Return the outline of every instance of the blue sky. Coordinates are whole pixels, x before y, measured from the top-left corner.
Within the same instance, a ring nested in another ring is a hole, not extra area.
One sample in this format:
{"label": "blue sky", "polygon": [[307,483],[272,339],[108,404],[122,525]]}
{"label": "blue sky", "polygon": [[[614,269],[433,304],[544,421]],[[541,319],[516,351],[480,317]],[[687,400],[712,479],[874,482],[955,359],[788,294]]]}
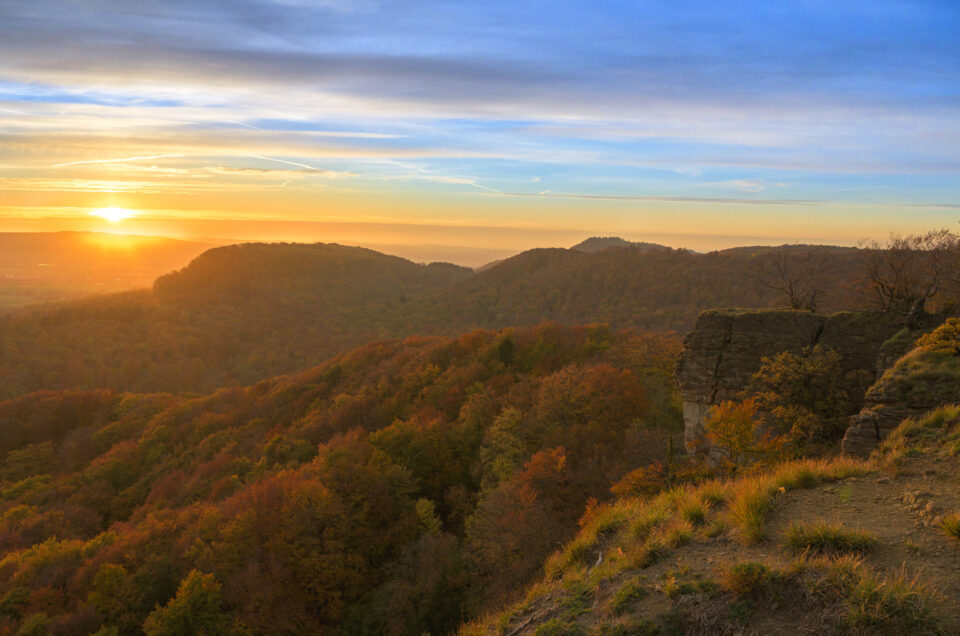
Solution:
{"label": "blue sky", "polygon": [[850,241],[866,234],[956,226],[960,208],[960,3],[924,1],[638,2],[399,2],[319,0],[236,0],[160,2],[38,0],[0,3],[0,184],[2,217],[66,218],[92,206],[118,201],[157,218],[271,218],[311,221],[373,221],[567,228],[626,234],[725,234]]}

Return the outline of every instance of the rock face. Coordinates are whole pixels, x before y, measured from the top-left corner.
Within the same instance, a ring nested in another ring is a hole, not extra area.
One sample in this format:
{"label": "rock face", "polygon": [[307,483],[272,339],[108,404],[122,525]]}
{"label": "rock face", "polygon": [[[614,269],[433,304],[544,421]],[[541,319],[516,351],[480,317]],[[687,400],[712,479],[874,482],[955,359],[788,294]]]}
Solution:
{"label": "rock face", "polygon": [[819,344],[837,351],[842,357],[841,364],[852,385],[848,389],[852,395],[862,395],[876,378],[879,354],[885,342],[902,328],[895,319],[886,314],[871,312],[846,312],[826,316],[804,311],[778,310],[714,310],[701,313],[692,332],[687,335],[675,372],[682,399],[686,446],[691,452],[705,448],[704,422],[709,407],[722,401],[736,398],[759,368],[764,357],[771,357],[786,351],[797,354],[805,348]]}
{"label": "rock face", "polygon": [[904,420],[945,404],[960,403],[960,356],[950,353],[916,350],[901,359],[880,378],[867,392],[862,410],[852,417],[842,443],[842,453],[858,456],[867,456]]}

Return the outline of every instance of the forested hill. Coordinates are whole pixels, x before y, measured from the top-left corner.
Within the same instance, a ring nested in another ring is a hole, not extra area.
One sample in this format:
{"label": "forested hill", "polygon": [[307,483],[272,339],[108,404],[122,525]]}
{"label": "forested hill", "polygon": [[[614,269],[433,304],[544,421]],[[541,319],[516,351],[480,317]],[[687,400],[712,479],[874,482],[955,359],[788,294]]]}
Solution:
{"label": "forested hill", "polygon": [[[545,557],[572,534],[589,499],[608,500],[610,485],[628,471],[662,458],[668,433],[680,425],[671,371],[678,348],[677,338],[613,332],[605,327],[541,327],[373,343],[298,375],[198,396],[43,391],[0,403],[0,633],[101,634],[231,633],[240,634],[448,634],[464,619],[494,608],[538,572]],[[191,622],[188,630],[162,630],[178,620]]]}
{"label": "forested hill", "polygon": [[405,294],[419,294],[447,286],[470,275],[472,270],[447,263],[419,265],[402,258],[383,254],[370,249],[329,244],[277,244],[249,243],[211,249],[192,261],[188,267],[156,279],[154,289],[159,295],[209,301],[254,302],[267,298],[274,302],[322,301],[326,305],[337,303],[345,305],[373,301],[402,301]]}
{"label": "forested hill", "polygon": [[773,287],[780,283],[777,265],[789,268],[793,277],[802,272],[823,292],[821,309],[831,311],[855,308],[864,304],[863,298],[854,293],[855,281],[862,276],[863,252],[857,249],[814,246],[755,247],[700,254],[686,250],[650,249],[645,246],[610,247],[590,254],[574,249],[538,249],[527,251],[461,281],[437,299],[426,316],[438,316],[462,326],[494,327],[535,323],[543,319],[570,323],[605,322],[615,326],[684,332],[690,329],[698,314],[705,309],[723,307],[748,307],[759,308],[783,306],[785,295]]}
{"label": "forested hill", "polygon": [[569,248],[572,250],[591,253],[614,247],[636,247],[644,250],[655,249],[671,249],[667,247],[659,244],[644,242],[631,242],[618,237],[591,237]]}
{"label": "forested hill", "polygon": [[0,399],[39,389],[96,388],[139,391],[207,391],[223,386],[243,384],[313,366],[335,354],[377,339],[415,334],[452,334],[476,328],[534,325],[549,320],[572,324],[601,323],[659,331],[686,331],[703,309],[728,306],[763,307],[783,306],[784,294],[769,286],[778,263],[815,272],[825,310],[853,308],[858,304],[846,289],[859,270],[863,253],[852,249],[796,247],[766,248],[699,254],[683,250],[612,247],[593,253],[567,249],[532,249],[478,273],[448,264],[421,265],[366,249],[326,244],[248,244],[210,249],[184,269],[158,279],[153,290],[86,299],[51,308],[35,308],[0,317]]}
{"label": "forested hill", "polygon": [[246,244],[210,249],[181,270],[158,279],[153,290],[86,299],[56,307],[25,310],[0,318],[0,398],[38,389],[91,388],[144,391],[208,391],[220,386],[252,383],[271,376],[308,367],[358,345],[405,331],[398,308],[408,302],[420,301],[450,286],[452,280],[470,275],[471,270],[447,264],[422,265],[362,248],[325,244]]}

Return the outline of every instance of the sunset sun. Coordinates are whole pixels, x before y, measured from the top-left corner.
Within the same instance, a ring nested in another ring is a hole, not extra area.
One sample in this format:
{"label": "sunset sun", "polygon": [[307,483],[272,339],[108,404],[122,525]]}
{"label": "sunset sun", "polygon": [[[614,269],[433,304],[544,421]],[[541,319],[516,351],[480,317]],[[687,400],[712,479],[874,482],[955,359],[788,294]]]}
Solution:
{"label": "sunset sun", "polygon": [[128,209],[116,207],[108,207],[106,208],[100,208],[92,212],[91,215],[102,218],[112,223],[116,223],[120,221],[124,220],[133,216],[134,212]]}

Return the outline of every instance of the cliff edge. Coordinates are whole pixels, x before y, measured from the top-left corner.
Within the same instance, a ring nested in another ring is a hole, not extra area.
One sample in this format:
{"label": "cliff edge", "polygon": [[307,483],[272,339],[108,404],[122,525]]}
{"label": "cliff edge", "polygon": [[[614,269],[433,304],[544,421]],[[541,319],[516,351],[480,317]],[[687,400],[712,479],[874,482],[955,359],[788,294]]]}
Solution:
{"label": "cliff edge", "polygon": [[[736,398],[762,364],[762,359],[787,351],[797,354],[818,344],[838,352],[847,386],[842,387],[853,397],[862,396],[899,352],[891,350],[892,337],[902,331],[902,325],[894,316],[879,312],[844,312],[828,315],[792,310],[712,310],[700,314],[693,330],[686,337],[675,371],[675,376],[683,402],[686,447],[692,450],[703,447],[705,439],[704,423],[708,409],[721,401]],[[914,339],[905,336],[904,347],[908,348]]]}

